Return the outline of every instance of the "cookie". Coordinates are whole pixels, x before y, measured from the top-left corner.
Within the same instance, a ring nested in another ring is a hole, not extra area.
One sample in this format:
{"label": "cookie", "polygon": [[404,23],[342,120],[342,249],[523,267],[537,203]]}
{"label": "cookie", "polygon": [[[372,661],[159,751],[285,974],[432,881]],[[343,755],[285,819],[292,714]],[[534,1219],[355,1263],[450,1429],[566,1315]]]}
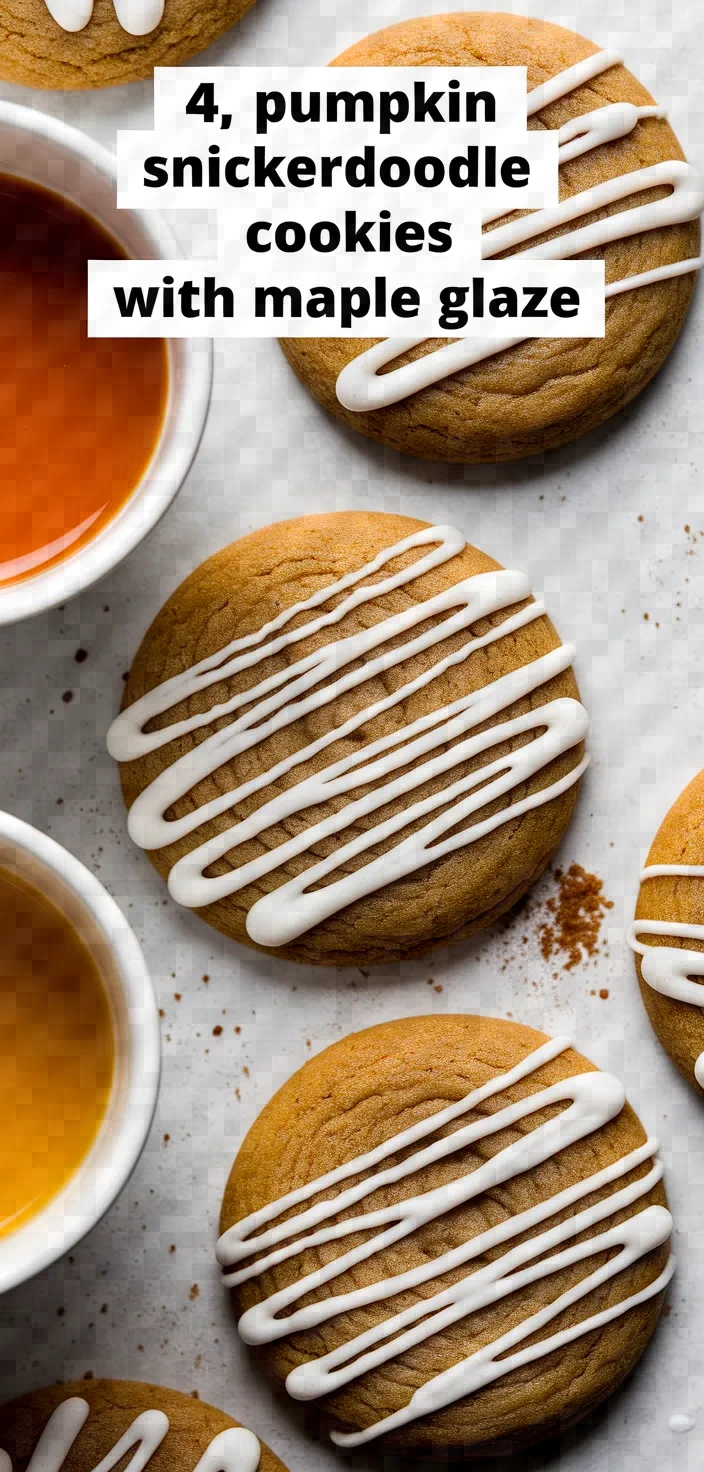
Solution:
{"label": "cookie", "polygon": [[568,1043],[515,1023],[464,1015],[431,1015],[382,1024],[345,1038],[305,1064],[272,1099],[246,1136],[225,1188],[218,1255],[239,1316],[239,1331],[277,1383],[316,1410],[339,1446],[469,1458],[514,1452],[564,1430],[596,1408],[631,1371],[654,1330],[671,1272],[667,1242],[671,1227],[656,1151],[615,1078],[597,1070]]}
{"label": "cookie", "polygon": [[704,1093],[704,919],[704,770],[687,786],[666,815],[652,843],[642,874],[635,919],[627,935],[635,954],[637,974],[643,1001],[655,1032],[680,1072],[700,1093]]}
{"label": "cookie", "polygon": [[254,0],[208,0],[195,6],[191,0],[0,0],[0,78],[36,88],[71,90],[107,87],[152,77],[154,66],[178,66],[207,47],[244,16]]}
{"label": "cookie", "polygon": [[0,1472],[94,1472],[110,1456],[109,1466],[121,1466],[129,1452],[134,1452],[145,1472],[286,1472],[283,1462],[250,1432],[220,1410],[182,1393],[149,1384],[107,1379],[58,1384],[23,1396],[0,1408]]}
{"label": "cookie", "polygon": [[[538,232],[544,242],[582,228],[587,217],[605,222],[587,242],[576,234],[574,255],[605,260],[607,284],[635,277],[642,283],[607,299],[605,339],[529,339],[506,350],[494,342],[427,340],[414,346],[371,339],[283,339],[280,346],[296,374],[326,409],[369,438],[412,455],[448,462],[506,461],[550,450],[594,428],[628,404],[654,376],[672,348],[687,311],[696,279],[691,265],[680,275],[676,263],[695,260],[699,250],[698,215],[704,203],[699,176],[684,164],[681,146],[648,92],[616,59],[590,41],[552,23],[501,13],[468,12],[407,20],[367,37],[336,58],[334,66],[419,66],[526,65],[529,91],[541,89],[529,102],[530,127],[559,129],[567,156],[560,170],[561,200],[595,189],[573,221],[566,203],[559,228],[539,231],[535,214],[489,224],[483,254],[497,255],[531,247]],[[618,238],[606,244],[612,215],[628,211]],[[583,140],[575,142],[574,118],[593,113]],[[646,233],[643,213],[634,209],[634,197],[656,212]],[[656,270],[665,278],[646,285],[644,274]],[[544,83],[559,76],[547,103]],[[675,184],[679,207],[664,197]]]}
{"label": "cookie", "polygon": [[346,512],[304,517],[256,531],[211,557],[178,588],[152,623],[129,673],[122,712],[109,733],[108,748],[119,761],[132,838],[145,849],[177,899],[229,936],[290,959],[325,964],[371,964],[416,955],[489,924],[519,899],[544,868],[566,829],[586,762],[582,745],[588,721],[570,668],[575,650],[561,644],[522,572],[506,571],[452,528],[381,513]]}

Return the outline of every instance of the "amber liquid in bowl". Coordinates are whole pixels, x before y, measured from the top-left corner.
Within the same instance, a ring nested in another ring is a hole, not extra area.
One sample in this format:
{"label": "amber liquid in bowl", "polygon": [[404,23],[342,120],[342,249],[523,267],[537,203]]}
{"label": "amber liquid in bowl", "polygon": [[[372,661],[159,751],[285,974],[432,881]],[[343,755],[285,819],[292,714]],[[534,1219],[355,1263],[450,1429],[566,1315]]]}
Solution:
{"label": "amber liquid in bowl", "polygon": [[120,509],[138,485],[158,444],[166,408],[169,378],[167,345],[159,339],[92,339],[87,336],[87,262],[91,259],[124,259],[122,248],[90,217],[68,201],[31,182],[0,174],[0,585],[34,575],[89,542]]}
{"label": "amber liquid in bowl", "polygon": [[16,1231],[52,1200],[80,1167],[96,1138],[108,1105],[114,1072],[115,1042],[110,1006],[100,973],[85,944],[61,911],[29,884],[9,870],[0,869],[0,1238]]}

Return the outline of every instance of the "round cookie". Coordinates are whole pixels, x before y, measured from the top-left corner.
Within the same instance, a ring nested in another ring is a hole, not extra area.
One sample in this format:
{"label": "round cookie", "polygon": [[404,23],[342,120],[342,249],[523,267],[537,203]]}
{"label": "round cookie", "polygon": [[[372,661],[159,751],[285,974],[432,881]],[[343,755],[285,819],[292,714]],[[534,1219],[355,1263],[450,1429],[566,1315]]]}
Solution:
{"label": "round cookie", "polygon": [[224,1196],[218,1257],[233,1295],[242,1339],[254,1346],[266,1372],[298,1399],[311,1400],[337,1444],[400,1453],[472,1458],[514,1452],[564,1430],[598,1406],[631,1371],[655,1328],[670,1273],[667,1240],[672,1226],[655,1151],[616,1079],[600,1072],[568,1044],[515,1023],[464,1015],[432,1015],[385,1023],[345,1038],[305,1064],[277,1093],[254,1123],[234,1163]]}
{"label": "round cookie", "polygon": [[666,815],[652,843],[642,875],[635,919],[627,935],[636,955],[636,967],[642,998],[655,1032],[680,1072],[700,1093],[704,1091],[704,897],[704,770],[689,783]]}
{"label": "round cookie", "polygon": [[[360,379],[361,363],[354,372],[354,408],[349,365],[380,339],[283,339],[280,346],[296,374],[322,405],[349,426],[383,444],[420,457],[449,462],[506,461],[552,449],[594,428],[629,403],[654,376],[673,346],[689,306],[696,277],[692,272],[617,295],[606,302],[606,336],[601,339],[536,339],[499,351],[412,394],[394,386],[393,370],[419,361],[448,343],[448,339],[427,341],[410,349],[375,378],[373,358]],[[408,19],[367,37],[337,57],[333,66],[419,66],[526,65],[529,91],[600,50],[593,42],[551,23],[510,14],[471,12]],[[665,119],[643,116],[630,131],[561,165],[561,198],[579,193],[612,178],[684,156]],[[694,220],[635,234],[580,255],[605,260],[607,283],[699,255],[699,224]],[[650,107],[654,99],[622,65],[613,65],[542,109],[528,123],[533,128],[559,129],[573,118],[618,102]],[[634,206],[632,197],[608,204],[596,219]],[[399,400],[368,409],[369,395],[382,390]],[[638,194],[637,203],[664,197],[661,188]],[[694,215],[698,182],[695,175],[690,196]],[[564,225],[541,236],[541,242],[564,232]]]}
{"label": "round cookie", "polygon": [[373,964],[414,955],[488,925],[518,900],[543,870],[565,832],[577,795],[587,720],[570,667],[574,651],[561,643],[521,573],[505,571],[453,529],[381,513],[345,512],[299,518],[252,533],[204,562],[172,595],[147,632],[129,675],[121,714],[107,740],[120,765],[131,836],[145,849],[175,897],[227,935],[289,959],[324,964]]}
{"label": "round cookie", "polygon": [[41,1472],[92,1472],[125,1440],[119,1466],[123,1467],[123,1458],[141,1442],[149,1454],[139,1463],[149,1472],[262,1472],[286,1472],[284,1465],[269,1448],[224,1412],[182,1393],[146,1383],[101,1379],[55,1385],[23,1396],[0,1408],[0,1472],[26,1472],[40,1441]]}
{"label": "round cookie", "polygon": [[[254,0],[209,0],[195,6],[191,0],[91,0],[0,0],[0,78],[36,88],[71,90],[106,87],[151,78],[155,66],[178,66],[207,47],[239,20],[251,6]],[[66,28],[81,24],[81,29]]]}

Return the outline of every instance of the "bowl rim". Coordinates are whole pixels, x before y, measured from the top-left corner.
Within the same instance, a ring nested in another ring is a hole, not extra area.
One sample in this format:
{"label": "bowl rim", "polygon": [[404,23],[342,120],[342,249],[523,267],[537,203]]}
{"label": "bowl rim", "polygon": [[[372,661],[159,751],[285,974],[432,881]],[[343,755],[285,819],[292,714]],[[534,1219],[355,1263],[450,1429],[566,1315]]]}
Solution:
{"label": "bowl rim", "polygon": [[[166,339],[169,357],[169,383],[167,405],[158,442],[140,480],[121,507],[92,540],[37,574],[0,586],[0,626],[15,623],[53,608],[88,588],[118,566],[155,527],[180,490],[190,470],[202,440],[212,396],[214,345],[209,337]],[[111,152],[80,129],[53,116],[10,101],[0,100],[0,124],[52,143],[99,173],[117,189],[117,161]],[[180,258],[184,253],[170,226],[158,211],[124,210],[124,215],[135,220],[154,249],[154,258]],[[0,170],[21,178],[30,176],[8,164]],[[82,209],[107,228],[98,211],[81,204]],[[70,191],[53,190],[71,199]]]}
{"label": "bowl rim", "polygon": [[[101,1159],[101,1127],[87,1155],[58,1193],[22,1226],[0,1239],[0,1295],[20,1285],[65,1256],[102,1218],[127,1183],[141,1155],[151,1127],[158,1097],[161,1067],[161,1040],[157,999],[142,948],[118,904],[90,870],[58,842],[30,824],[0,810],[0,839],[25,853],[58,878],[77,901],[113,958],[125,1006],[127,1040],[126,1075],[110,1135],[109,1154],[104,1150]],[[84,1168],[94,1183],[85,1209],[71,1207],[70,1217],[64,1216],[62,1203],[75,1187]],[[117,1077],[115,1073],[110,1097],[115,1100]],[[109,1103],[102,1124],[108,1119]],[[38,1234],[45,1240],[37,1244]]]}

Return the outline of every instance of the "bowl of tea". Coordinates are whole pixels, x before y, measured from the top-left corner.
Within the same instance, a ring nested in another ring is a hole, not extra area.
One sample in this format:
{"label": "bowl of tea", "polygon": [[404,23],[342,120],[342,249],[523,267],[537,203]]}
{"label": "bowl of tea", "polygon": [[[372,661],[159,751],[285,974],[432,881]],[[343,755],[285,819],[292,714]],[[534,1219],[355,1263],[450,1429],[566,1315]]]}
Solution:
{"label": "bowl of tea", "polygon": [[62,1257],[98,1222],[127,1181],[141,1153],[153,1117],[159,1082],[160,1052],[158,1009],[141,948],[121,911],[94,875],[57,843],[11,815],[0,812],[0,1209],[0,1294],[16,1286]]}
{"label": "bowl of tea", "polygon": [[175,258],[180,249],[159,213],[117,209],[114,157],[86,135],[56,119],[5,101],[0,104],[0,624],[13,622],[65,601],[112,569],[148,534],[177,494],[194,460],[206,421],[212,384],[212,345],[209,340],[117,339],[89,338],[87,328],[87,264],[89,260]]}

